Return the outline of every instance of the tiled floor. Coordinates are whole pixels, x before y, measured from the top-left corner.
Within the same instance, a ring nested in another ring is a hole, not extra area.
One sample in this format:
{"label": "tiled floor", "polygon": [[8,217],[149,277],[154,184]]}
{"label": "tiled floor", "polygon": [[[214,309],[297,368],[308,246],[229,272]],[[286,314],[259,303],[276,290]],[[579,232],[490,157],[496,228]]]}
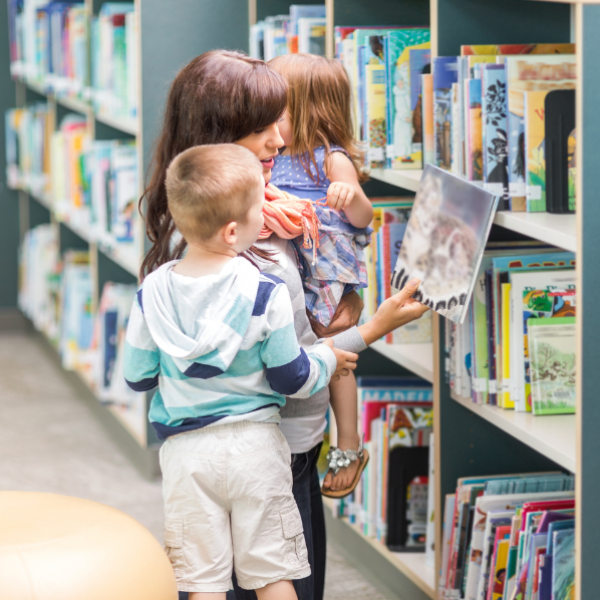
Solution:
{"label": "tiled floor", "polygon": [[[0,480],[0,490],[43,491],[82,497],[111,505],[127,513],[142,523],[162,541],[163,513],[160,481],[150,482],[143,478],[121,454],[119,449],[83,403],[77,400],[76,393],[49,358],[41,340],[33,335],[0,332]],[[325,599],[330,600],[386,600],[383,596],[336,552],[329,547]]]}

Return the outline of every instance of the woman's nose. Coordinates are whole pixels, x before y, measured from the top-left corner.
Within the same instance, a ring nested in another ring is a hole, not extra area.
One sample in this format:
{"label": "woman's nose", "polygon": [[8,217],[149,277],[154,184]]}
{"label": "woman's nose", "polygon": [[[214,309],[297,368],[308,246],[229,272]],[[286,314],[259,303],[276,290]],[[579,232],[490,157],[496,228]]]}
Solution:
{"label": "woman's nose", "polygon": [[272,126],[272,131],[268,141],[268,145],[274,148],[279,148],[283,146],[284,142],[280,134],[278,124],[274,123]]}

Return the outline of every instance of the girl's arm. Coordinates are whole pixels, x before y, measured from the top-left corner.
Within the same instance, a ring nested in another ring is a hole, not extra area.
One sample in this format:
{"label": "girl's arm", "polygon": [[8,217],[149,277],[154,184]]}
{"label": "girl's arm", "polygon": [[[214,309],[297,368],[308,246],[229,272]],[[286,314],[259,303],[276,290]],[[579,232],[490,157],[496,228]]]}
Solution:
{"label": "girl's arm", "polygon": [[337,151],[328,155],[325,164],[326,174],[331,183],[327,193],[327,202],[329,206],[337,210],[343,210],[350,223],[357,228],[365,228],[371,223],[373,215],[373,208],[360,185],[356,171],[352,162],[344,153]]}

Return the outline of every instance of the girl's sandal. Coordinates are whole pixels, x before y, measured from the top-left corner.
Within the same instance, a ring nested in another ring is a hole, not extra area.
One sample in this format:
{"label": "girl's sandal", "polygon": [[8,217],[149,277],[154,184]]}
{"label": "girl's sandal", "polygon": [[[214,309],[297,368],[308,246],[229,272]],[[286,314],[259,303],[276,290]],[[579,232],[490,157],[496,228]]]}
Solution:
{"label": "girl's sandal", "polygon": [[343,498],[352,493],[356,487],[365,468],[369,460],[369,454],[367,450],[363,450],[362,443],[358,450],[348,450],[342,451],[335,447],[330,447],[326,457],[329,465],[329,469],[335,475],[343,468],[347,467],[353,462],[359,460],[359,465],[357,471],[350,486],[340,490],[332,490],[328,488],[321,487],[321,494],[327,497],[338,499]]}

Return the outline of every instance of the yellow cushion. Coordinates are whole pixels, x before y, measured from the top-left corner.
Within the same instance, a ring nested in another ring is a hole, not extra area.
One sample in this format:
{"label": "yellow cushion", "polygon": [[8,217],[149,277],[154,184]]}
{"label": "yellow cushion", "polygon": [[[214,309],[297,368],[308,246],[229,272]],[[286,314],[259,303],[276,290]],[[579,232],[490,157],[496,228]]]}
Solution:
{"label": "yellow cushion", "polygon": [[141,525],[131,517],[113,508],[91,501],[53,494],[24,492],[0,492],[0,597],[14,600],[177,600],[177,586],[171,565],[159,542]]}

